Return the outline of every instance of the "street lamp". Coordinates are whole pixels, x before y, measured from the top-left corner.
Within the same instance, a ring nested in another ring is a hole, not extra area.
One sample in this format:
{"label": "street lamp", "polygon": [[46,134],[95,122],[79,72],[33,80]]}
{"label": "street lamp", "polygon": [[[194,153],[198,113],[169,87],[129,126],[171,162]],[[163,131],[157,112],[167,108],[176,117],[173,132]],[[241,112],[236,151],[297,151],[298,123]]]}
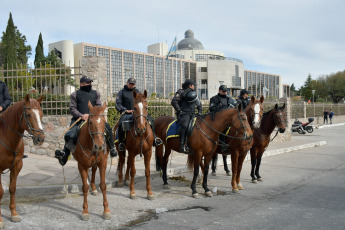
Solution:
{"label": "street lamp", "polygon": [[313,97],[314,111],[314,118],[315,116],[315,103],[314,98],[315,90],[312,90]]}

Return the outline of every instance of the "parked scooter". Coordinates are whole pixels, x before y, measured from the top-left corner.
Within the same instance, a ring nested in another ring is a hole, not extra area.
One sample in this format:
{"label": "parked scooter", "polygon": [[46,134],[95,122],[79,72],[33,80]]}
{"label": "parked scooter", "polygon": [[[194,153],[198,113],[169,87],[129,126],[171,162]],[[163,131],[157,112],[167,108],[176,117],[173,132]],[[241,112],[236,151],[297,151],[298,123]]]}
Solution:
{"label": "parked scooter", "polygon": [[313,132],[313,125],[311,124],[314,120],[314,118],[309,118],[308,121],[309,122],[303,123],[296,119],[294,122],[294,124],[292,126],[292,132],[298,132],[300,134],[306,134],[306,132],[311,133]]}

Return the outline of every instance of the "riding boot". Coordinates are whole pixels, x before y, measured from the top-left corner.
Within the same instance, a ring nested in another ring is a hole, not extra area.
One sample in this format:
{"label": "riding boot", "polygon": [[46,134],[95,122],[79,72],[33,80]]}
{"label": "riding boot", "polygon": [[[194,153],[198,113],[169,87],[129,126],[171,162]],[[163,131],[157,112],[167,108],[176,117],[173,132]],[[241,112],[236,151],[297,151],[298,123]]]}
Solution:
{"label": "riding boot", "polygon": [[107,122],[106,125],[106,134],[107,144],[110,150],[109,153],[111,157],[111,158],[117,156],[118,154],[115,148],[115,145],[113,137],[112,130],[109,124]]}
{"label": "riding boot", "polygon": [[151,127],[153,133],[154,139],[153,146],[155,147],[160,145],[163,144],[163,141],[159,138],[156,136],[155,131],[154,120],[149,116],[148,115],[149,121],[149,123]]}
{"label": "riding boot", "polygon": [[118,129],[118,138],[119,142],[118,149],[120,151],[125,151],[126,149],[124,142],[125,142],[125,133],[120,126]]}
{"label": "riding boot", "polygon": [[185,133],[182,129],[180,135],[180,152],[183,153],[189,153],[189,149],[188,148],[185,144],[186,142],[185,143],[186,137]]}
{"label": "riding boot", "polygon": [[62,165],[60,166],[64,166],[67,162],[70,154],[70,150],[65,146],[67,145],[65,145],[63,150],[61,152],[58,148],[55,152],[55,158],[57,158],[58,159],[60,164]]}
{"label": "riding boot", "polygon": [[221,144],[220,142],[221,148],[221,152],[225,152],[228,148],[229,146],[230,145],[226,144],[226,137],[224,135],[220,135],[219,140],[220,138]]}

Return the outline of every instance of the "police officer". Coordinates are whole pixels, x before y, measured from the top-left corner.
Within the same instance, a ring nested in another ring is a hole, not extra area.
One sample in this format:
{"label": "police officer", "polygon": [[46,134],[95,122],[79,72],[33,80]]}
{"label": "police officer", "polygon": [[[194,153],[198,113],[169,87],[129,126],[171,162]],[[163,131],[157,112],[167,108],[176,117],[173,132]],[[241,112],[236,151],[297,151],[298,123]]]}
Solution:
{"label": "police officer", "polygon": [[[93,106],[101,106],[100,95],[96,90],[92,90],[92,84],[93,80],[86,76],[82,76],[80,80],[80,89],[72,93],[70,97],[71,98],[70,107],[70,112],[73,117],[72,117],[70,125],[72,125],[80,116],[82,120],[78,122],[75,126],[68,131],[64,137],[66,142],[63,150],[61,151],[57,149],[55,152],[55,156],[59,161],[59,162],[63,167],[67,161],[70,154],[70,151],[75,149],[76,144],[77,140],[78,126],[83,122],[88,120],[89,115],[88,102],[90,101]],[[110,125],[106,122],[105,128],[106,134],[107,144],[110,149],[110,156],[114,158],[117,154],[115,149],[113,137],[112,132]]]}
{"label": "police officer", "polygon": [[4,112],[10,105],[12,101],[10,96],[9,91],[5,82],[1,81],[0,82],[0,113]]}
{"label": "police officer", "polygon": [[249,98],[248,97],[249,92],[245,89],[242,89],[240,92],[240,96],[237,100],[237,103],[242,105],[242,108],[245,109],[246,109],[246,108],[250,102]]}
{"label": "police officer", "polygon": [[180,132],[180,152],[185,153],[189,153],[189,149],[186,145],[186,133],[190,119],[195,115],[195,106],[197,106],[199,116],[202,111],[202,106],[200,102],[194,89],[196,84],[190,79],[186,79],[182,86],[182,89],[180,89],[176,92],[174,97],[171,102],[171,104],[175,109],[178,121],[181,127]]}
{"label": "police officer", "polygon": [[[224,109],[230,108],[234,108],[238,105],[237,104],[236,100],[231,97],[230,98],[227,94],[227,86],[225,85],[221,85],[219,88],[219,93],[215,96],[213,96],[210,100],[210,104],[209,108],[210,112],[216,113],[217,112]],[[224,135],[220,135],[220,139],[222,143],[221,152],[222,152],[226,151],[228,147],[225,143],[225,141],[226,137]],[[225,130],[228,127],[224,127]]]}
{"label": "police officer", "polygon": [[[122,127],[122,122],[125,121],[129,121],[134,120],[133,114],[134,112],[134,103],[133,90],[134,90],[138,93],[140,93],[138,89],[137,90],[135,86],[137,81],[133,78],[128,78],[126,86],[118,92],[116,100],[116,108],[118,112],[123,113],[119,121],[118,132],[119,147],[119,151],[125,151],[125,132]],[[152,117],[148,114],[149,122],[153,131],[154,139],[154,146],[157,146],[163,143],[161,139],[156,137],[154,129],[154,121]]]}

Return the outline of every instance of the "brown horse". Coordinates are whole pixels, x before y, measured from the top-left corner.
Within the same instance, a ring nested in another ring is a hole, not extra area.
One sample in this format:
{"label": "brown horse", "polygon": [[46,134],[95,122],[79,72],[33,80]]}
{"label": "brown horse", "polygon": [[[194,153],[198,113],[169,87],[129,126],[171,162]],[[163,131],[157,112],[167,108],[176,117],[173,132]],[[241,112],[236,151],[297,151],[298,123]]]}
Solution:
{"label": "brown horse", "polygon": [[[131,179],[129,187],[130,189],[130,199],[136,199],[137,197],[134,188],[134,178],[136,173],[135,164],[135,156],[139,154],[144,154],[145,173],[146,179],[147,198],[151,200],[155,198],[151,190],[150,175],[150,162],[152,154],[152,148],[154,139],[153,132],[149,124],[148,111],[147,96],[147,92],[145,89],[144,94],[138,93],[134,90],[133,92],[134,100],[134,124],[130,130],[126,132],[126,148],[128,152],[127,168],[125,176],[125,181],[129,181],[129,173],[130,171]],[[118,141],[115,146],[119,152],[118,173],[118,187],[123,186],[123,167],[125,160],[125,152],[118,150]],[[114,127],[114,133],[116,133],[117,128],[118,124]]]}
{"label": "brown horse", "polygon": [[[226,137],[225,143],[222,144],[228,144],[228,148],[225,152],[221,152],[221,146],[219,146],[215,152],[216,153],[212,159],[212,166],[212,170],[215,169],[215,165],[217,164],[217,160],[213,160],[216,156],[217,158],[217,153],[222,154],[224,163],[224,167],[226,171],[228,170],[226,161],[227,155],[231,155],[232,175],[232,179],[231,183],[233,192],[237,193],[245,188],[243,186],[240,182],[240,175],[242,168],[243,163],[248,151],[252,147],[253,143],[253,139],[247,140],[234,139],[230,137]],[[261,96],[260,100],[256,100],[253,95],[249,104],[246,108],[245,111],[248,118],[248,121],[251,128],[253,131],[253,128],[259,128],[261,123],[261,119],[263,115],[263,104],[264,98],[265,97]],[[230,129],[228,135],[235,136],[237,131],[231,128]]]}
{"label": "brown horse", "polygon": [[282,107],[278,107],[277,103],[273,109],[263,114],[261,123],[260,128],[254,128],[254,142],[252,148],[250,149],[251,159],[251,166],[252,164],[251,172],[252,182],[257,184],[257,181],[262,181],[259,171],[262,156],[271,141],[270,137],[275,127],[279,127],[276,134],[277,136],[278,132],[283,133],[285,132],[285,102]]}
{"label": "brown horse", "polygon": [[[246,114],[242,111],[242,107],[240,104],[237,109],[227,109],[217,112],[213,120],[210,114],[196,118],[195,125],[191,134],[188,138],[189,145],[192,152],[188,157],[188,165],[190,168],[194,167],[194,171],[193,180],[191,186],[193,197],[198,197],[198,194],[196,190],[196,182],[199,172],[199,166],[203,156],[205,165],[204,169],[203,186],[206,196],[212,196],[212,193],[207,186],[207,179],[209,163],[218,145],[218,138],[224,129],[224,127],[231,126],[231,129],[237,132],[232,138],[242,140],[248,140],[252,138],[252,132],[249,126]],[[168,187],[166,171],[169,156],[172,150],[179,152],[179,138],[169,138],[167,141],[166,132],[169,125],[174,119],[173,117],[167,117],[163,116],[156,119],[155,124],[156,135],[163,140],[165,147],[165,153],[163,157],[163,146],[156,147],[156,161],[157,167],[162,166],[164,186]]]}
{"label": "brown horse", "polygon": [[[10,184],[9,188],[10,196],[10,202],[9,207],[11,211],[11,222],[18,222],[22,220],[16,210],[15,197],[17,177],[23,165],[24,145],[23,137],[27,137],[24,134],[25,129],[33,139],[33,143],[36,145],[41,145],[44,141],[45,137],[41,121],[43,114],[40,105],[43,99],[43,95],[37,99],[30,99],[30,95],[26,95],[24,100],[16,103],[7,109],[4,113],[0,115],[0,170],[3,175],[3,171],[10,172]],[[0,202],[4,193],[4,191],[1,182],[1,176],[0,178]],[[1,217],[1,208],[0,210],[0,229],[5,226]]]}
{"label": "brown horse", "polygon": [[105,123],[106,123],[104,111],[106,108],[106,103],[103,103],[103,106],[97,106],[93,107],[90,102],[88,103],[89,113],[88,120],[81,126],[75,151],[73,153],[74,158],[78,163],[78,168],[83,182],[82,188],[84,197],[83,210],[81,217],[85,221],[89,220],[89,216],[87,198],[89,189],[88,180],[88,169],[92,167],[92,176],[91,187],[94,194],[96,190],[95,184],[95,173],[98,167],[100,174],[100,188],[103,194],[103,207],[104,205],[103,219],[111,219],[111,216],[106,195],[105,172],[106,174],[107,160],[109,151],[106,146],[105,135]]}

